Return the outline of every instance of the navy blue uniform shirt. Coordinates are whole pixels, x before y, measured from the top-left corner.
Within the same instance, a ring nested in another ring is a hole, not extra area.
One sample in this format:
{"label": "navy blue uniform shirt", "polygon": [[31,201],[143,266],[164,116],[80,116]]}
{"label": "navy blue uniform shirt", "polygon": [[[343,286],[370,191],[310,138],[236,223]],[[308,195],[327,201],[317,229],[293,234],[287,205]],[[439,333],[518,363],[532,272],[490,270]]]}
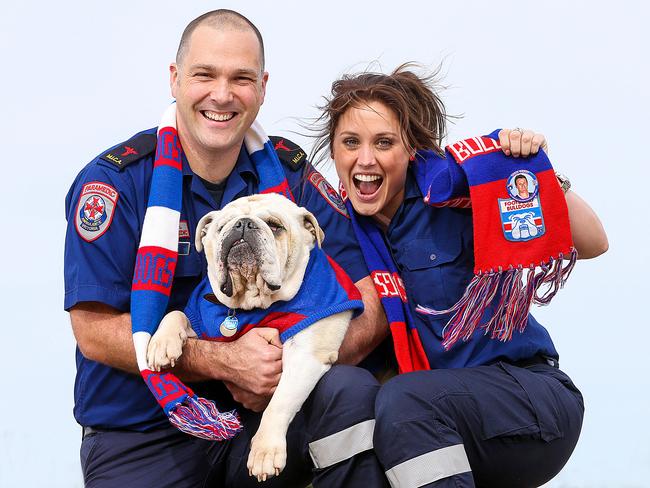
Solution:
{"label": "navy blue uniform shirt", "polygon": [[[503,359],[514,361],[531,358],[537,354],[558,358],[557,353],[548,332],[529,314],[528,323],[523,334],[515,331],[510,341],[502,342],[484,335],[484,331],[479,327],[467,343],[460,340],[447,352],[441,346],[444,327],[450,315],[433,316],[416,313],[415,308],[420,305],[438,310],[444,310],[452,306],[460,299],[473,276],[473,234],[471,210],[448,207],[436,208],[426,205],[414,177],[409,169],[406,182],[405,200],[395,214],[385,235],[387,243],[407,292],[409,306],[432,369],[469,367],[487,364]],[[494,299],[494,306],[500,300]]]}
{"label": "navy blue uniform shirt", "polygon": [[[103,303],[123,312],[129,312],[133,269],[148,198],[153,166],[153,153],[122,167],[104,159],[96,158],[80,172],[71,187],[66,198],[67,227],[64,262],[65,292],[64,308],[68,310],[80,302],[94,301]],[[169,422],[140,376],[124,372],[84,358],[77,347],[76,356],[77,372],[74,390],[75,398],[74,416],[81,425],[113,429],[145,430]],[[307,162],[298,169],[282,164],[297,204],[305,207],[314,214],[325,233],[323,248],[348,274],[354,283],[368,274],[350,222],[333,199],[330,189]],[[210,193],[183,160],[183,197],[179,235],[179,255],[168,309],[183,309],[191,293],[206,273],[205,259],[194,248],[194,232],[199,219],[208,212],[218,210]],[[257,192],[258,176],[246,152],[242,149],[235,167],[227,180],[222,199],[221,207],[237,198]],[[117,191],[117,197],[106,198],[90,208],[83,220],[84,205],[89,202],[82,190],[90,182],[98,182],[102,188],[109,187]],[[140,134],[156,134],[154,128]]]}

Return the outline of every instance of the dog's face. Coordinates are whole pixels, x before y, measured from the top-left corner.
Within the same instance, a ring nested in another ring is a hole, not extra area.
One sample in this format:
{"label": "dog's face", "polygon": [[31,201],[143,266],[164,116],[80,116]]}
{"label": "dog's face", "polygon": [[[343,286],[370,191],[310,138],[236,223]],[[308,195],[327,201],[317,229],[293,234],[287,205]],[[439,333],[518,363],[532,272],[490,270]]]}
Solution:
{"label": "dog's face", "polygon": [[277,194],[264,194],[240,198],[226,205],[222,210],[211,212],[201,219],[196,230],[196,246],[199,251],[204,248],[208,266],[208,278],[218,300],[230,308],[239,309],[266,308],[278,300],[290,300],[300,288],[311,251],[315,245],[320,245],[324,236],[314,216],[304,208]]}

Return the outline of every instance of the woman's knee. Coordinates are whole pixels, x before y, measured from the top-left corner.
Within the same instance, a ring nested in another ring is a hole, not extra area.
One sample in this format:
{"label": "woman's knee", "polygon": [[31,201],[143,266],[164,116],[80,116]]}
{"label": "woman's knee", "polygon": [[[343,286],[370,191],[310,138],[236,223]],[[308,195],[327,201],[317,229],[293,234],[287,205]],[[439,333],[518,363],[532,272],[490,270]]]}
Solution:
{"label": "woman's knee", "polygon": [[409,417],[419,417],[425,412],[429,413],[440,405],[444,405],[449,394],[458,391],[460,386],[455,377],[444,370],[424,371],[403,374],[393,378],[381,387],[375,403],[376,418],[389,421],[393,416],[397,420],[403,420]]}

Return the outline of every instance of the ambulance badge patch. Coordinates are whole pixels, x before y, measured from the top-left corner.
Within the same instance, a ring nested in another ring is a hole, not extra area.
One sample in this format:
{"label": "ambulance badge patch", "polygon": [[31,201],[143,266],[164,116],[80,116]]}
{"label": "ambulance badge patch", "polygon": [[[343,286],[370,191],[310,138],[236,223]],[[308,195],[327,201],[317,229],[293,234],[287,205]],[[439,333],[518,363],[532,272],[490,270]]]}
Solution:
{"label": "ambulance badge patch", "polygon": [[91,242],[97,239],[106,232],[111,224],[119,194],[113,187],[101,182],[91,182],[84,185],[81,192],[77,208],[75,225],[78,233],[85,241]]}
{"label": "ambulance badge patch", "polygon": [[499,199],[499,207],[503,230],[505,238],[509,241],[517,242],[522,241],[528,241],[540,237],[545,234],[545,229],[539,197],[535,196],[530,200],[526,202],[522,202],[512,199]]}
{"label": "ambulance badge patch", "polygon": [[334,209],[345,217],[349,218],[347,210],[343,201],[337,192],[319,172],[314,171],[309,174],[308,178],[311,184],[315,187],[328,203]]}

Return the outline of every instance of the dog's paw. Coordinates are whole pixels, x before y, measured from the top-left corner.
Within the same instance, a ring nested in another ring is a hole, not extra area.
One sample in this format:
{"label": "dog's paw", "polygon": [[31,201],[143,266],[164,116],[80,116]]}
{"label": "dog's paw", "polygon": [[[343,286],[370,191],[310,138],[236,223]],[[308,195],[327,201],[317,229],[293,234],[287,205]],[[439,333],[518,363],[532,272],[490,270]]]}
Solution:
{"label": "dog's paw", "polygon": [[285,437],[279,434],[265,433],[258,431],[252,440],[247,465],[249,471],[249,475],[256,477],[258,481],[265,481],[269,478],[279,475],[286,465],[286,441]]}
{"label": "dog's paw", "polygon": [[147,362],[151,370],[155,371],[159,371],[163,368],[174,367],[178,359],[182,353],[182,348],[188,336],[183,337],[184,334],[175,333],[175,334],[159,331],[151,338],[147,352]]}

